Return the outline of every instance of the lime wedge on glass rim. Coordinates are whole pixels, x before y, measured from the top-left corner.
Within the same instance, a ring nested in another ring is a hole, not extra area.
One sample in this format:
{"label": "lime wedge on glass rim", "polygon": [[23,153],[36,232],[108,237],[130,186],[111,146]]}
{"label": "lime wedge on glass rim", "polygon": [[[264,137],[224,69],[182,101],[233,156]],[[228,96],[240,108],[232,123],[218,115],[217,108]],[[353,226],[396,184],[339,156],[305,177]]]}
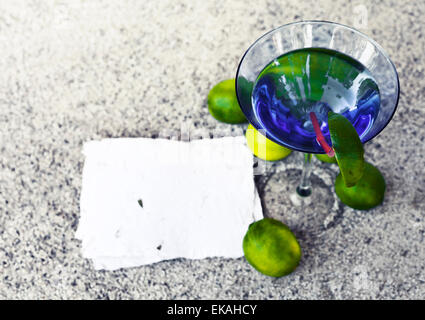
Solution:
{"label": "lime wedge on glass rim", "polygon": [[363,145],[355,129],[348,119],[341,115],[329,111],[328,116],[328,122],[330,135],[337,162],[340,169],[341,175],[346,187],[352,187],[362,178],[365,166]]}

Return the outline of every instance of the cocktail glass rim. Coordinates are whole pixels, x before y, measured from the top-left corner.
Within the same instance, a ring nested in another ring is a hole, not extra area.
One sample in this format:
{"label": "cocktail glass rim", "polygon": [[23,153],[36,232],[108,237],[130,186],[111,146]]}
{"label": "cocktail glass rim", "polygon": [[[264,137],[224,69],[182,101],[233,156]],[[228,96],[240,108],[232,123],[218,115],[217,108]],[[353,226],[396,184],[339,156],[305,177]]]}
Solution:
{"label": "cocktail glass rim", "polygon": [[[389,124],[393,117],[397,109],[399,101],[400,93],[400,87],[399,76],[394,64],[389,57],[385,50],[374,40],[367,35],[360,31],[352,27],[342,24],[334,22],[323,20],[305,20],[293,22],[279,26],[265,33],[252,43],[245,52],[239,62],[236,74],[235,85],[236,94],[239,105],[241,105],[241,100],[239,96],[238,87],[238,77],[240,69],[245,57],[250,50],[263,38],[279,29],[293,25],[302,24],[312,24],[319,23],[332,25],[336,25],[349,30],[360,35],[375,46],[382,53],[385,58],[391,65],[396,77],[397,83],[397,95],[394,108],[391,115],[383,126],[372,136],[364,141],[363,140],[363,144],[371,140],[381,133],[385,127]],[[323,154],[326,152],[309,151],[303,150],[295,147],[291,147],[285,146],[293,150],[305,153],[318,154]],[[245,115],[249,122],[249,117],[243,108],[240,108]],[[266,137],[279,144],[279,142],[271,137]],[[255,128],[258,129],[263,129],[261,128]],[[256,126],[252,124],[254,127]]]}

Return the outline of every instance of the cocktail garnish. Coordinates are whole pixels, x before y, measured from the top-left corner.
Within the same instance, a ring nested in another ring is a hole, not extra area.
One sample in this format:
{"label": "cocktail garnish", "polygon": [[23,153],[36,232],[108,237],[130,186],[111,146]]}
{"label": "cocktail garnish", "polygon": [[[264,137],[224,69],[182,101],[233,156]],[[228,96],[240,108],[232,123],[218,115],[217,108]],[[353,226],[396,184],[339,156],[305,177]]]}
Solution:
{"label": "cocktail garnish", "polygon": [[337,177],[335,183],[335,190],[337,195],[342,202],[350,207],[360,210],[368,210],[382,203],[384,197],[386,186],[385,180],[378,168],[369,163],[365,162],[364,173],[359,181],[352,187],[346,187],[344,180],[341,173]]}
{"label": "cocktail garnish", "polygon": [[333,149],[329,146],[324,137],[319,124],[316,116],[314,112],[310,112],[310,119],[311,119],[318,143],[319,143],[326,153],[331,158],[335,156],[335,153]]}
{"label": "cocktail garnish", "polygon": [[365,169],[364,152],[363,146],[359,136],[355,128],[347,118],[340,114],[329,112],[328,115],[328,120],[329,130],[333,148],[335,152],[335,157],[341,172],[342,178],[346,187],[353,187],[362,177]]}

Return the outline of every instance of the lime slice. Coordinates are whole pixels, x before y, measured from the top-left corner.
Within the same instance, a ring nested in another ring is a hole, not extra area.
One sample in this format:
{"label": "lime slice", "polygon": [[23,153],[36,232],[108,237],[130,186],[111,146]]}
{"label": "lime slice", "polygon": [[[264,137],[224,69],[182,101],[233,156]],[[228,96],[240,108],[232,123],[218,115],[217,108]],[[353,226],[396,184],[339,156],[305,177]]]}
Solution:
{"label": "lime slice", "polygon": [[319,160],[323,162],[330,163],[337,163],[336,158],[334,157],[330,157],[326,154],[315,154],[315,157]]}
{"label": "lime slice", "polygon": [[335,156],[341,172],[342,178],[346,186],[349,187],[354,186],[358,180],[359,181],[363,174],[365,165],[364,164],[364,149],[359,137],[355,129],[347,118],[339,114],[329,112],[328,117],[329,130],[333,148],[335,152]]}
{"label": "lime slice", "polygon": [[335,182],[335,192],[343,203],[353,208],[363,210],[370,209],[382,203],[386,187],[384,178],[379,170],[368,162],[365,163],[364,173],[361,179],[357,182],[355,186],[348,188],[343,181],[341,174],[338,175]]}
{"label": "lime slice", "polygon": [[301,249],[296,238],[289,228],[280,221],[268,218],[265,218],[251,224],[243,240],[243,249],[245,257],[250,264],[258,271],[266,275],[274,277],[280,277],[288,274],[294,271],[298,265],[301,257]]}
{"label": "lime slice", "polygon": [[261,159],[269,161],[275,161],[280,160],[288,156],[292,151],[268,139],[257,130],[250,124],[246,131],[246,137],[248,146],[255,156]]}
{"label": "lime slice", "polygon": [[208,107],[209,111],[214,118],[220,121],[227,123],[235,124],[239,123],[243,123],[247,121],[238,103],[235,90],[235,79],[223,80],[225,81],[220,82],[212,88],[208,95]]}

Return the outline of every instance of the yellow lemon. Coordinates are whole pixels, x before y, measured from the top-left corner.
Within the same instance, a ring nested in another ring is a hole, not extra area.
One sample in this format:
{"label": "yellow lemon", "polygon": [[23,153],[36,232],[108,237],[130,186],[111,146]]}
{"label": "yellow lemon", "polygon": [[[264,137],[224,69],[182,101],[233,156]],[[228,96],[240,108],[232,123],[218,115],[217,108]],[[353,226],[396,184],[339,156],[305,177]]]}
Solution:
{"label": "yellow lemon", "polygon": [[341,174],[338,175],[335,182],[335,192],[343,203],[353,208],[363,210],[370,209],[382,203],[386,187],[385,181],[380,171],[375,167],[369,163],[365,162],[364,174],[358,182],[352,187],[346,187]]}
{"label": "yellow lemon", "polygon": [[248,146],[255,156],[261,159],[270,161],[274,161],[282,159],[288,156],[292,151],[268,139],[257,130],[250,124],[247,129],[246,134],[247,144]]}

